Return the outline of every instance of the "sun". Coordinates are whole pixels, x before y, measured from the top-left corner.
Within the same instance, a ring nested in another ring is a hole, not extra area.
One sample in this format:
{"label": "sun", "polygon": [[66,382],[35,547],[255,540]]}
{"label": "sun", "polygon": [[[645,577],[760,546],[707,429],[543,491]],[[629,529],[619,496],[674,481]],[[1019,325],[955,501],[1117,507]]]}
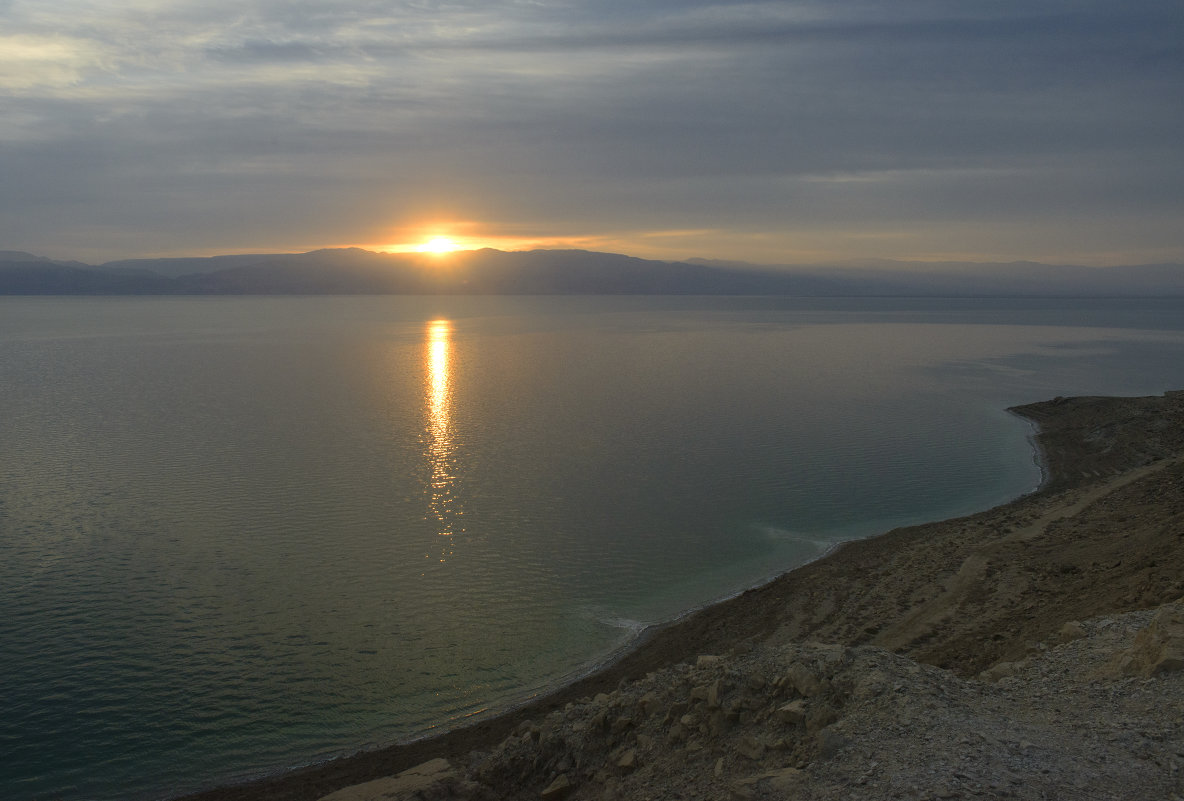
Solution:
{"label": "sun", "polygon": [[459,245],[453,240],[447,237],[434,237],[430,239],[416,248],[418,252],[434,254],[444,254],[452,252],[458,249]]}

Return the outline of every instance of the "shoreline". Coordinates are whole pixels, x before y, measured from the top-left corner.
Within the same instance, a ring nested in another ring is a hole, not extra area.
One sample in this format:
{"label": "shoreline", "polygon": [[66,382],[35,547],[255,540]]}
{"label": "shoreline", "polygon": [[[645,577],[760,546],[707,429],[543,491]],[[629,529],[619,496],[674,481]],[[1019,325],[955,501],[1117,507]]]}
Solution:
{"label": "shoreline", "polygon": [[1050,480],[1050,470],[1048,457],[1040,442],[1041,429],[1038,422],[1015,411],[1015,407],[1005,409],[1005,412],[1024,421],[1029,429],[1026,439],[1031,449],[1033,464],[1038,468],[1040,479],[1036,487],[1029,491],[1018,496],[1007,503],[1011,503],[1022,497],[1043,491]]}
{"label": "shoreline", "polygon": [[[851,645],[871,644],[958,672],[973,674],[989,662],[1027,646],[1006,642],[989,650],[927,640],[925,606],[941,598],[924,598],[911,628],[888,624],[888,609],[900,607],[900,598],[910,598],[915,606],[933,584],[934,575],[947,575],[963,561],[961,551],[938,559],[932,552],[943,535],[964,549],[981,547],[982,536],[965,536],[968,528],[1006,531],[1045,513],[1057,503],[1128,472],[1184,453],[1183,435],[1159,424],[1165,412],[1184,417],[1184,392],[1146,398],[1059,398],[1006,410],[1031,424],[1034,460],[1042,472],[1038,488],[988,510],[953,519],[894,529],[872,537],[836,543],[815,559],[736,594],[646,628],[626,646],[606,656],[603,663],[555,689],[530,697],[495,715],[416,739],[230,785],[177,797],[177,801],[315,801],[336,790],[394,774],[436,758],[455,759],[472,751],[492,749],[524,724],[599,693],[609,693],[652,672],[695,659],[699,654],[736,653],[766,642],[799,642],[807,639]],[[847,606],[851,595],[866,600],[860,610]],[[870,582],[871,587],[851,586],[854,579]]]}
{"label": "shoreline", "polygon": [[[473,711],[423,733],[394,743],[365,748],[320,760],[247,777],[203,790],[159,797],[157,801],[258,801],[265,799],[316,798],[303,795],[272,795],[268,786],[285,784],[319,768],[363,760],[367,756],[406,750],[410,753],[419,753],[419,747],[471,728],[477,730],[487,724],[501,731],[503,718],[513,718],[517,727],[521,715],[541,715],[588,694],[609,689],[627,679],[611,680],[619,664],[647,646],[650,638],[675,628],[688,619],[782,580],[797,571],[831,557],[847,544],[884,536],[899,529],[890,529],[879,534],[831,543],[818,555],[787,570],[776,573],[728,594],[686,610],[667,620],[644,625],[633,637],[583,668],[575,670],[546,689],[530,694],[479,720],[471,720],[491,711],[488,707]],[[1038,486],[990,509],[998,509],[1042,490]],[[1042,485],[1046,474],[1036,450],[1033,458],[1041,469]],[[486,739],[482,732],[476,738],[484,745]],[[588,692],[576,693],[575,689],[588,686]],[[395,759],[391,764],[402,765],[405,760]],[[921,525],[960,519],[956,517]],[[255,794],[255,789],[265,790],[266,794]]]}

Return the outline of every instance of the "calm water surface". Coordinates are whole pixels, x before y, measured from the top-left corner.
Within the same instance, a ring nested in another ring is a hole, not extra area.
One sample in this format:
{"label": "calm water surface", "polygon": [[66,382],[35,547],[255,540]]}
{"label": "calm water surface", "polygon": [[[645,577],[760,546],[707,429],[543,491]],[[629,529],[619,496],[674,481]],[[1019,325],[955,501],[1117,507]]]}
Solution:
{"label": "calm water surface", "polygon": [[840,540],[985,508],[1032,489],[1039,479],[1023,423],[1004,408],[1061,394],[1150,394],[1184,386],[1184,304],[1180,301],[931,301],[648,298],[248,298],[150,299],[0,298],[0,754],[0,797],[15,799],[156,798],[420,734],[560,682],[626,643],[641,627],[726,595],[812,558]]}

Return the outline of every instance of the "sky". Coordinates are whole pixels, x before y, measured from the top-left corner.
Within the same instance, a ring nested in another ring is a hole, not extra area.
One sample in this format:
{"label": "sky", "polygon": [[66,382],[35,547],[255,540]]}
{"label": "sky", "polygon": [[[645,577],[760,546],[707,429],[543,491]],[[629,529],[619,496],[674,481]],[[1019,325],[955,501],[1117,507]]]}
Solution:
{"label": "sky", "polygon": [[747,2],[672,0],[0,0],[0,248],[96,263],[117,258],[304,250],[348,246],[404,251],[440,237],[457,247],[574,247],[666,259],[702,257],[776,264],[868,258],[1050,261],[1101,265],[1184,260],[1184,9],[1179,0],[918,0]]}

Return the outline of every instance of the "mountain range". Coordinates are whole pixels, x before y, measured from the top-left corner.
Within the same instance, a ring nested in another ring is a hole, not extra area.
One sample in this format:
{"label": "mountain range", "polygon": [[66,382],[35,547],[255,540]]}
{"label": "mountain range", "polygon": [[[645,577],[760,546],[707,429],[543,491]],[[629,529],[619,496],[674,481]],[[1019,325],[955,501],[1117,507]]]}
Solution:
{"label": "mountain range", "polygon": [[246,254],[206,257],[121,260],[97,265],[51,259],[18,251],[0,251],[0,294],[99,295],[148,294],[191,295],[281,294],[657,294],[844,296],[1184,296],[1184,264],[1152,264],[1103,268],[1023,262],[1006,263],[870,261],[773,266],[699,259],[662,261],[580,250],[540,250],[513,252],[485,249],[444,254],[376,253],[355,247],[294,254]]}

